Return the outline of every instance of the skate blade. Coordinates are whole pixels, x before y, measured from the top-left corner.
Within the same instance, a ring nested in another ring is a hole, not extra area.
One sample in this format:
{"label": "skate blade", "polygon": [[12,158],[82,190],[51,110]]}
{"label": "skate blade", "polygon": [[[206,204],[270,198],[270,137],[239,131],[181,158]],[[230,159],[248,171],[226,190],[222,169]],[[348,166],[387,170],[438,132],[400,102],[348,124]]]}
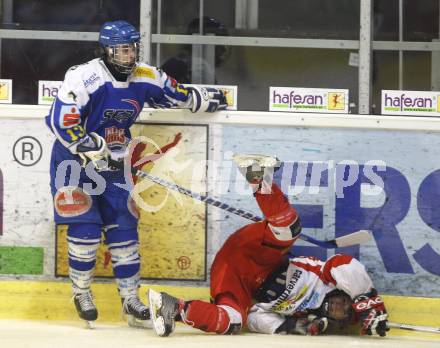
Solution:
{"label": "skate blade", "polygon": [[153,327],[152,321],[150,320],[141,320],[136,318],[132,315],[128,314],[125,314],[125,319],[130,327],[142,329],[152,329]]}
{"label": "skate blade", "polygon": [[159,311],[162,305],[162,299],[160,294],[150,288],[148,292],[150,315],[154,330],[158,336],[164,337],[170,335],[166,331],[164,320],[163,316],[158,315],[158,311]]}
{"label": "skate blade", "polygon": [[85,325],[86,330],[87,329],[91,329],[91,330],[96,328],[96,327],[93,321],[84,321]]}

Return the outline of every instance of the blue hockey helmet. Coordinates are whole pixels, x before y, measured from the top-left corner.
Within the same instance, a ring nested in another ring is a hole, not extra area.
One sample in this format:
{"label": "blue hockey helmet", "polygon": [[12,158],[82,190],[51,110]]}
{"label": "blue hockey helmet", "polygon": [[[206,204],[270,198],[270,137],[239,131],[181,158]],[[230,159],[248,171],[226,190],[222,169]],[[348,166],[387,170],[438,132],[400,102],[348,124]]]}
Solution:
{"label": "blue hockey helmet", "polygon": [[140,39],[140,33],[136,29],[136,28],[129,23],[123,20],[119,20],[117,21],[104,23],[100,30],[99,39],[99,43],[103,46],[110,46],[122,44],[138,43]]}
{"label": "blue hockey helmet", "polygon": [[99,34],[99,44],[104,48],[104,58],[108,64],[112,66],[119,73],[129,75],[139,59],[140,41],[140,33],[129,23],[123,20],[119,20],[117,21],[104,23]]}

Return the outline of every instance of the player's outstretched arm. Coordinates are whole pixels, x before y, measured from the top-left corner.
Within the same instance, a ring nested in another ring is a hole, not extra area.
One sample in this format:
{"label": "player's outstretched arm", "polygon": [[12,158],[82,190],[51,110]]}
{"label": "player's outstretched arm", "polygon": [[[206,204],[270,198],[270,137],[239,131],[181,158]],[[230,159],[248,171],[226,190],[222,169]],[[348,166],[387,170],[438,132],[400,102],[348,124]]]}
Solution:
{"label": "player's outstretched arm", "polygon": [[145,79],[145,82],[148,82],[149,90],[147,101],[150,107],[157,108],[176,108],[189,109],[193,112],[213,112],[227,109],[227,100],[222,90],[216,88],[197,86],[186,86],[180,83],[159,69],[148,67],[154,79],[151,80]]}
{"label": "player's outstretched arm", "polygon": [[318,317],[315,315],[310,314],[302,317],[295,317],[291,316],[287,317],[284,322],[274,333],[285,334],[309,335],[313,336],[323,334],[326,330],[328,326],[328,319],[325,317]]}
{"label": "player's outstretched arm", "polygon": [[251,309],[248,316],[248,327],[250,331],[255,332],[269,334],[285,334],[308,335],[316,335],[323,334],[326,330],[328,326],[328,322],[327,318],[317,316],[312,314],[299,317],[293,316],[285,316],[281,314],[270,311],[267,311],[258,304],[256,304]]}

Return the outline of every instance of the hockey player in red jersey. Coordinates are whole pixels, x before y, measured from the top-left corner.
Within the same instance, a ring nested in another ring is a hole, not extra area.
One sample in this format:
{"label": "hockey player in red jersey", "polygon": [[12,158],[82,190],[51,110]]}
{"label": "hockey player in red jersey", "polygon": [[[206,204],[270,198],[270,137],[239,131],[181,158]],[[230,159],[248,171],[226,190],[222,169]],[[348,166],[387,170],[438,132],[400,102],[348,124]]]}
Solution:
{"label": "hockey player in red jersey", "polygon": [[250,156],[247,168],[246,177],[254,189],[254,195],[261,210],[265,217],[265,221],[249,224],[234,233],[228,238],[215,257],[211,270],[211,293],[212,303],[196,300],[187,302],[173,297],[165,293],[158,293],[149,289],[150,309],[155,331],[160,336],[167,336],[174,330],[175,320],[179,320],[186,324],[207,332],[215,332],[219,334],[232,334],[240,331],[247,321],[247,314],[252,304],[254,294],[261,286],[267,277],[282,265],[288,251],[301,232],[300,220],[296,211],[290,204],[277,185],[263,179],[265,170],[270,172],[277,160],[271,162],[272,168],[260,166],[262,160],[270,163],[272,158],[265,158],[261,156]]}
{"label": "hockey player in red jersey", "polygon": [[[246,169],[246,178],[256,189],[254,195],[266,219],[262,222],[246,225],[229,237],[216,256],[211,269],[211,295],[212,303],[201,301],[186,301],[175,298],[168,294],[149,290],[150,312],[156,333],[160,336],[168,336],[174,329],[175,321],[179,321],[207,332],[215,332],[221,334],[231,334],[239,332],[246,323],[250,331],[271,334],[289,334],[316,335],[324,333],[331,324],[341,327],[358,322],[361,327],[361,334],[385,336],[387,331],[387,312],[384,305],[363,265],[359,261],[348,255],[336,254],[324,262],[312,257],[286,257],[286,253],[300,234],[301,228],[299,217],[280,190],[274,183],[268,191],[262,178],[263,168],[255,172],[252,159]],[[254,160],[258,163],[262,156],[257,156]]]}

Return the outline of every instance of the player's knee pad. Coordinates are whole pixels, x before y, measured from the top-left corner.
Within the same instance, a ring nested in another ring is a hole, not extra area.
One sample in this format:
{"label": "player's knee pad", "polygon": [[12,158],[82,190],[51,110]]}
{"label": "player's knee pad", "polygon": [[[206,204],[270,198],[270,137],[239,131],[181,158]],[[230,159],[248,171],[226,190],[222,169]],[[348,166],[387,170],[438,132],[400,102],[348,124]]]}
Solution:
{"label": "player's knee pad", "polygon": [[[114,274],[117,279],[125,279],[131,284],[130,278],[134,276],[139,272],[140,268],[140,257],[138,251],[138,244],[136,240],[132,245],[120,246],[109,249],[111,254],[113,269]],[[122,287],[129,287],[128,283],[127,286]]]}
{"label": "player's knee pad", "polygon": [[[111,256],[114,274],[117,279],[127,279],[128,283],[131,283],[128,278],[133,277],[139,272],[140,266],[140,257],[138,251],[139,245],[137,231],[136,229],[121,229],[117,226],[106,230],[106,243]],[[126,285],[119,287],[126,288]]]}
{"label": "player's knee pad", "polygon": [[215,332],[219,334],[232,334],[241,330],[241,325],[242,321],[241,314],[236,310],[228,306],[220,305],[220,306],[202,301],[196,301],[191,301],[183,314],[181,315],[182,321],[189,325],[206,332]]}
{"label": "player's knee pad", "polygon": [[131,240],[126,242],[116,243],[112,243],[108,244],[108,248],[111,254],[111,259],[114,267],[125,266],[132,264],[138,264],[140,261],[138,250],[138,241]]}
{"label": "player's knee pad", "polygon": [[300,218],[298,215],[296,219],[294,222],[287,226],[273,226],[270,222],[268,225],[275,237],[279,240],[285,241],[297,238],[299,235],[302,229]]}

